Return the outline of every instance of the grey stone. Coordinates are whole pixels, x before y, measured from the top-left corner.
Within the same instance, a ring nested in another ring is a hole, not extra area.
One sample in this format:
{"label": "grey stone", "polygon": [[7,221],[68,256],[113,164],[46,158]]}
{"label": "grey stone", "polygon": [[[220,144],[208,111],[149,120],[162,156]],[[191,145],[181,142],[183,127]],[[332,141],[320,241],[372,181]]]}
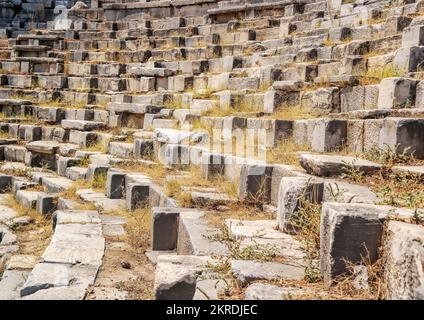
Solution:
{"label": "grey stone", "polygon": [[57,196],[43,193],[39,193],[37,196],[37,200],[36,209],[38,213],[43,214],[51,214],[55,211],[57,210]]}
{"label": "grey stone", "polygon": [[424,27],[420,25],[416,25],[407,28],[403,30],[402,39],[402,47],[406,47],[419,46],[424,45]]}
{"label": "grey stone", "polygon": [[296,294],[300,294],[304,291],[302,289],[293,287],[281,287],[276,285],[257,283],[255,283],[248,286],[245,292],[245,300],[289,300],[292,296],[296,296]]}
{"label": "grey stone", "polygon": [[179,220],[177,251],[179,255],[226,255],[228,251],[227,247],[222,243],[210,239],[218,230],[211,228],[206,220],[202,218],[204,214],[203,212],[195,211],[189,211],[186,210],[180,211]]}
{"label": "grey stone", "polygon": [[55,154],[59,147],[59,143],[55,141],[34,141],[26,144],[26,146],[27,150],[43,154]]}
{"label": "grey stone", "polygon": [[351,204],[323,203],[320,230],[320,270],[325,282],[330,282],[338,276],[348,273],[347,263],[360,264],[364,261],[376,262],[378,256],[378,251],[381,244],[381,237],[383,233],[383,228],[384,222],[389,213],[387,208],[366,204]]}
{"label": "grey stone", "polygon": [[90,266],[71,266],[63,264],[49,263],[39,263],[34,267],[20,291],[22,297],[24,296],[32,294],[40,290],[56,287],[66,287],[80,285],[87,286],[94,283],[95,277],[97,273],[97,269]]}
{"label": "grey stone", "polygon": [[24,284],[28,276],[29,271],[14,270],[6,270],[3,274],[0,283],[0,300],[14,300],[19,298],[20,296],[19,288]]}
{"label": "grey stone", "polygon": [[422,267],[424,260],[424,230],[423,226],[410,224],[398,221],[389,221],[384,242],[384,249],[385,267],[384,278],[387,284],[388,294],[388,299],[405,300],[417,299],[417,293],[424,284],[424,275]]}
{"label": "grey stone", "polygon": [[102,130],[105,128],[105,124],[101,122],[92,121],[80,120],[62,120],[61,123],[62,127],[65,129],[75,130],[86,131]]}
{"label": "grey stone", "polygon": [[158,258],[158,260],[155,274],[154,291],[156,300],[192,300],[195,294],[198,274],[201,274],[208,264],[212,259],[207,256],[202,257],[194,256],[185,256],[163,255]]}
{"label": "grey stone", "polygon": [[178,219],[179,217],[180,208],[175,208],[153,207],[152,210],[152,250],[172,250],[176,249],[177,245]]}
{"label": "grey stone", "polygon": [[276,280],[280,279],[293,280],[299,280],[303,279],[304,275],[304,268],[297,266],[282,263],[270,262],[261,262],[245,260],[231,260],[231,271],[237,278],[237,279],[243,283],[249,283],[258,280]]}
{"label": "grey stone", "polygon": [[42,192],[36,191],[18,190],[15,195],[17,202],[18,202],[23,206],[27,208],[30,208],[35,209],[37,204],[38,195],[43,193]]}
{"label": "grey stone", "polygon": [[106,176],[108,171],[110,167],[109,165],[104,165],[90,164],[88,167],[88,169],[86,175],[86,179],[87,181],[91,181],[97,177],[102,175]]}
{"label": "grey stone", "polygon": [[241,167],[238,188],[238,194],[239,198],[246,201],[261,202],[269,202],[271,197],[271,181],[273,166],[257,165],[252,165],[246,164]]}
{"label": "grey stone", "polygon": [[6,270],[29,270],[33,269],[35,265],[39,262],[40,258],[38,256],[30,255],[13,255],[8,261],[6,264]]}
{"label": "grey stone", "polygon": [[395,69],[407,72],[416,72],[420,66],[424,58],[424,46],[414,46],[412,47],[403,47],[399,49],[395,52],[394,60],[393,61],[393,65]]}
{"label": "grey stone", "polygon": [[126,202],[128,210],[133,210],[146,207],[149,203],[150,187],[150,182],[142,183],[131,183],[127,185],[125,193],[126,197]]}
{"label": "grey stone", "polygon": [[372,172],[380,169],[382,167],[380,165],[367,160],[346,156],[320,155],[306,154],[302,154],[300,158],[300,163],[305,170],[309,173],[319,176],[339,176],[347,173],[350,168],[366,173]]}
{"label": "grey stone", "polygon": [[10,190],[12,186],[12,176],[0,173],[0,191],[2,192],[6,192]]}
{"label": "grey stone", "polygon": [[316,122],[314,128],[312,138],[312,150],[318,152],[325,152],[337,150],[341,149],[344,145],[347,135],[347,122],[344,120],[333,120],[321,119]]}
{"label": "grey stone", "polygon": [[399,153],[412,154],[419,159],[424,159],[424,146],[422,137],[422,133],[424,129],[424,119],[402,118],[385,118],[379,138],[379,147],[382,149],[389,149],[394,152]]}
{"label": "grey stone", "polygon": [[378,109],[387,109],[402,108],[415,105],[415,94],[417,81],[413,79],[403,78],[386,78],[381,81],[380,86],[378,100]]}
{"label": "grey stone", "polygon": [[152,154],[153,150],[153,142],[149,140],[143,139],[135,139],[134,142],[134,146],[133,155],[136,157],[140,157],[149,156]]}
{"label": "grey stone", "polygon": [[65,191],[70,188],[72,187],[73,181],[66,178],[60,177],[43,177],[42,179],[42,183],[46,188],[48,193],[59,193]]}
{"label": "grey stone", "polygon": [[106,195],[108,198],[115,199],[119,199],[123,197],[124,195],[125,187],[125,183],[126,173],[112,170],[109,170],[107,174],[106,189]]}
{"label": "grey stone", "polygon": [[203,176],[206,180],[210,180],[214,177],[216,176],[220,176],[224,174],[225,161],[223,156],[219,154],[216,154],[203,152],[202,154],[201,163],[202,172]]}
{"label": "grey stone", "polygon": [[306,201],[312,203],[321,203],[323,198],[324,188],[324,183],[311,180],[311,178],[301,177],[283,177],[281,181],[279,189],[278,210],[277,217],[280,230],[284,230],[286,232],[296,232],[296,223],[293,225],[290,220],[296,220],[296,213],[302,205],[302,201]]}

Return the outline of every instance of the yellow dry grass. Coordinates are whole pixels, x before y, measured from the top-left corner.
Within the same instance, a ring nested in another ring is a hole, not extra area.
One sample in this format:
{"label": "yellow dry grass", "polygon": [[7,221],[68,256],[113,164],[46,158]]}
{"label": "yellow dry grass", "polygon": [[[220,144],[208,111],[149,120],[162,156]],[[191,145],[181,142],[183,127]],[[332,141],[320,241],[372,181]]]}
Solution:
{"label": "yellow dry grass", "polygon": [[271,114],[264,117],[264,118],[269,119],[290,120],[309,119],[321,117],[322,113],[320,110],[314,109],[299,105],[294,106],[289,106],[277,109],[276,111]]}
{"label": "yellow dry grass", "polygon": [[299,166],[299,157],[298,152],[305,152],[310,151],[310,146],[306,145],[300,145],[295,143],[293,139],[285,139],[277,144],[274,148],[267,149],[267,162],[274,163],[286,164],[288,165]]}

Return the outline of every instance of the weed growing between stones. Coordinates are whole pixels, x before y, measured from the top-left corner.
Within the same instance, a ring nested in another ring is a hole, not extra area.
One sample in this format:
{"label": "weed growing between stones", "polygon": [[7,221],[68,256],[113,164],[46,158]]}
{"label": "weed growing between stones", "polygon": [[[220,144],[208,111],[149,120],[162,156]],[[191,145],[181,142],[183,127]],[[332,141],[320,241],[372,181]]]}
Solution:
{"label": "weed growing between stones", "polygon": [[376,192],[378,196],[382,198],[381,204],[386,204],[398,207],[405,207],[417,210],[424,208],[424,179],[416,175],[404,174],[395,174],[382,171],[379,176],[373,177],[376,179],[367,182],[371,188]]}
{"label": "weed growing between stones", "polygon": [[303,244],[306,255],[306,259],[307,265],[305,271],[305,277],[308,282],[317,282],[320,278],[319,264],[320,242],[320,230],[321,204],[312,203],[303,197],[300,200],[300,207],[295,216],[290,221],[291,226],[296,230],[297,236],[298,238]]}
{"label": "weed growing between stones", "polygon": [[406,173],[394,173],[388,168],[384,168],[371,175],[367,175],[357,176],[355,180],[351,175],[346,177],[357,183],[369,187],[381,200],[379,204],[384,205],[390,205],[396,207],[404,207],[417,210],[420,212],[424,206],[424,178],[417,175]]}
{"label": "weed growing between stones", "polygon": [[165,184],[165,180],[166,176],[176,172],[175,170],[166,168],[158,163],[153,164],[149,165],[143,164],[135,160],[131,161],[131,160],[116,165],[116,169],[117,168],[133,172],[138,172],[144,174],[160,185],[162,186]]}
{"label": "weed growing between stones", "polygon": [[201,115],[204,116],[223,117],[233,115],[244,113],[253,113],[259,111],[259,106],[255,104],[254,100],[249,100],[242,97],[236,97],[229,107],[224,108],[220,106],[217,106],[206,111]]}
{"label": "weed growing between stones", "polygon": [[81,189],[87,189],[91,187],[90,183],[84,180],[79,179],[79,180],[74,181],[70,188],[63,192],[59,194],[59,197],[62,197],[70,200],[77,201],[82,201],[79,197],[76,192]]}
{"label": "weed growing between stones", "polygon": [[[1,169],[1,173],[8,175],[10,175],[20,177],[30,178],[29,174],[30,170],[31,169],[26,167],[24,168],[5,169]],[[6,160],[5,162],[1,162],[1,164],[6,164],[7,162]]]}
{"label": "weed growing between stones", "polygon": [[11,195],[7,197],[7,205],[17,212],[18,216],[22,217],[29,216],[28,224],[14,226],[10,229],[14,230],[20,244],[18,254],[28,254],[41,256],[50,241],[53,230],[52,231],[51,216],[49,215],[42,215],[37,213],[35,209],[25,207],[16,201],[15,197]]}
{"label": "weed growing between stones", "polygon": [[140,251],[144,252],[148,249],[150,245],[150,241],[151,231],[150,229],[151,225],[151,213],[150,209],[146,208],[141,208],[128,213],[127,218],[127,222],[125,226],[127,237],[127,242],[133,247]]}
{"label": "weed growing between stones", "polygon": [[90,162],[90,161],[89,157],[82,157],[84,158],[80,158],[78,165],[80,167],[87,168],[89,166]]}
{"label": "weed growing between stones", "polygon": [[108,143],[106,142],[101,142],[99,141],[86,147],[81,150],[85,151],[98,152],[104,153],[107,153],[108,151]]}
{"label": "weed growing between stones", "polygon": [[347,178],[355,182],[360,182],[361,180],[364,176],[364,172],[360,168],[356,168],[354,164],[355,163],[348,163],[344,162],[342,178]]}
{"label": "weed growing between stones", "polygon": [[9,133],[6,131],[0,131],[0,139],[9,139],[10,137]]}
{"label": "weed growing between stones", "polygon": [[[397,164],[412,164],[417,161],[413,155],[409,152],[411,148],[406,148],[400,152],[396,152],[386,145],[386,147],[384,148],[375,147],[365,153],[361,156],[367,160],[380,163],[390,168]],[[396,145],[395,150],[399,149],[399,145]]]}
{"label": "weed growing between stones", "polygon": [[102,173],[95,174],[92,181],[91,182],[91,187],[95,190],[103,191],[105,189],[106,185],[107,176],[107,172],[100,172]]}

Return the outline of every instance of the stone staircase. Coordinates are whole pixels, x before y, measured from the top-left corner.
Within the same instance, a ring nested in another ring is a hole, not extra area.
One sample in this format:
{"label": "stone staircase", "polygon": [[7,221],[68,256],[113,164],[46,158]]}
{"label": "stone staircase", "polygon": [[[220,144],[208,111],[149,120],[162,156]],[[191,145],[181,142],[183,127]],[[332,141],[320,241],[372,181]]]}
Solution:
{"label": "stone staircase", "polygon": [[[35,23],[25,19],[25,3],[1,2],[0,89],[0,189],[5,199],[0,205],[0,299],[358,299],[423,299],[424,273],[418,266],[424,262],[424,184],[424,81],[422,66],[424,59],[424,1],[311,1],[250,1],[182,0],[139,2],[107,1],[66,3],[66,28],[53,18],[49,5],[46,16]],[[30,252],[22,238],[42,226],[52,230],[41,250]],[[339,292],[340,279],[350,280],[353,290]],[[375,293],[374,286],[377,280],[384,284],[384,292]]]}

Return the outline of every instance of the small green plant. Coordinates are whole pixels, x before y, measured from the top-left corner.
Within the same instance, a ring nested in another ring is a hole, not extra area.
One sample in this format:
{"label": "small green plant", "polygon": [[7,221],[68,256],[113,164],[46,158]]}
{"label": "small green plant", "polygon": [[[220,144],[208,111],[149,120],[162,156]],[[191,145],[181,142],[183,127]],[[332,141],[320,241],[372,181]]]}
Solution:
{"label": "small green plant", "polygon": [[361,169],[355,166],[355,165],[354,161],[350,163],[343,161],[341,162],[344,164],[342,170],[343,172],[342,177],[344,178],[348,178],[356,182],[360,182],[363,179],[364,175],[364,171]]}
{"label": "small green plant", "polygon": [[290,218],[290,223],[293,229],[295,229],[299,239],[303,244],[306,255],[306,259],[307,265],[305,269],[305,279],[310,282],[317,282],[320,278],[319,271],[319,267],[316,262],[319,261],[320,243],[320,230],[321,204],[310,201],[303,194],[299,200],[300,204],[299,209],[294,216]]}
{"label": "small green plant", "polygon": [[330,195],[332,200],[336,202],[339,201],[342,196],[346,191],[340,189],[338,184],[337,183],[333,184],[336,186],[334,188],[332,184],[330,182],[326,188]]}

